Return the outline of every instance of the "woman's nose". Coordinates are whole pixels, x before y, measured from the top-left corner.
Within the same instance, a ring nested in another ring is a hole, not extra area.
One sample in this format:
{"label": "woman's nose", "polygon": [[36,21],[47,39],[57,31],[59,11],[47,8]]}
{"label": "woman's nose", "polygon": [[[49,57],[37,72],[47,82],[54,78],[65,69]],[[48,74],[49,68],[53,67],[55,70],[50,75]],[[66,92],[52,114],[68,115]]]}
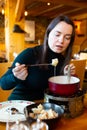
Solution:
{"label": "woman's nose", "polygon": [[61,35],[59,38],[58,36],[58,41],[61,43],[63,43],[64,39],[63,35],[62,37]]}

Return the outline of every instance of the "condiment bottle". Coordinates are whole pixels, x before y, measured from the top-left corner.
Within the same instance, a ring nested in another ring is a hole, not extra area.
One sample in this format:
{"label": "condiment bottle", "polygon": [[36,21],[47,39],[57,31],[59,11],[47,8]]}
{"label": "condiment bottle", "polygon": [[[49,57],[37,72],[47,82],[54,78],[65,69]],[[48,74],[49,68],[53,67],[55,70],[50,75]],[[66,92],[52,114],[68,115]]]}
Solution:
{"label": "condiment bottle", "polygon": [[37,120],[37,121],[31,125],[31,130],[49,130],[48,127],[48,125],[44,122],[43,122],[38,119]]}
{"label": "condiment bottle", "polygon": [[30,126],[28,125],[26,125],[26,123],[19,122],[18,120],[14,123],[9,122],[7,128],[6,126],[6,130],[30,130]]}

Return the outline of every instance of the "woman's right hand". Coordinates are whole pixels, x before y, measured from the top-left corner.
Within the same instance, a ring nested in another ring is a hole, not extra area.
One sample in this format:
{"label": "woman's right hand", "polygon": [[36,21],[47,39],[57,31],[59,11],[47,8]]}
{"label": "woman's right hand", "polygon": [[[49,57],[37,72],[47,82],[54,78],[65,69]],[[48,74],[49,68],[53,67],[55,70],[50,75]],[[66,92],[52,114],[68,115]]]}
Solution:
{"label": "woman's right hand", "polygon": [[17,78],[21,80],[25,80],[28,75],[28,71],[26,66],[27,65],[23,64],[16,63],[15,66],[16,67],[12,69],[13,75]]}

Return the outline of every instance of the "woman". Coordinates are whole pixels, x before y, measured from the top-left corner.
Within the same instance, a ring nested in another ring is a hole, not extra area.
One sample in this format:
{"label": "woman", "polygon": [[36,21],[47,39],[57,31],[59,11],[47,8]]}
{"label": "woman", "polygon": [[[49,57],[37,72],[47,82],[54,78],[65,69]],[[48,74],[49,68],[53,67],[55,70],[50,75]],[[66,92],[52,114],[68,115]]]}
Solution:
{"label": "woman", "polygon": [[[12,66],[14,67],[13,69],[9,69],[2,77],[0,83],[2,89],[6,90],[13,89],[13,91],[11,95],[9,96],[8,100],[36,100],[43,99],[44,97],[44,91],[47,87],[48,89],[48,78],[54,75],[54,66],[49,65],[47,66],[41,66],[26,67],[26,65],[31,64],[42,64],[46,63],[50,64],[54,58],[58,58],[58,64],[56,67],[56,75],[63,75],[65,71],[68,67],[69,62],[71,58],[72,48],[75,36],[75,28],[73,22],[66,16],[61,15],[52,20],[47,29],[45,34],[44,43],[40,46],[39,46],[32,48],[28,48],[19,54],[15,60],[14,61]],[[72,63],[70,66],[71,74],[74,75],[75,73],[75,67]]]}

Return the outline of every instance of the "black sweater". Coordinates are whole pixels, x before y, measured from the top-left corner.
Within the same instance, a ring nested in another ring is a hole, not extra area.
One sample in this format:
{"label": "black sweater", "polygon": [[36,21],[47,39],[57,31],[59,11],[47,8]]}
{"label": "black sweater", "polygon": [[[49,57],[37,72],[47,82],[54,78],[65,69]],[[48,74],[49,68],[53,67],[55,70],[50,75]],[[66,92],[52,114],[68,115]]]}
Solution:
{"label": "black sweater", "polygon": [[[48,69],[43,69],[39,67],[29,67],[28,69],[28,73],[29,73],[27,77],[24,81],[17,78],[13,75],[12,70],[13,69],[10,69],[1,77],[0,82],[0,86],[3,88],[1,89],[8,90],[13,89],[13,91],[11,95],[9,96],[8,100],[28,100],[30,101],[42,99],[44,98],[44,91],[47,87],[48,89],[48,78],[52,76],[54,76],[54,66],[48,66]],[[20,53],[14,61],[12,66],[15,66],[15,63],[18,62],[21,64],[34,64],[36,63],[38,59],[37,54],[41,48],[41,46],[39,46],[32,48],[28,48],[24,50],[24,51]],[[59,62],[57,67],[56,68],[56,75],[59,75],[60,73],[60,69],[62,66],[64,61],[64,57],[60,54],[59,54],[52,52],[49,48],[48,57],[48,63],[52,63],[52,59],[57,58],[58,58]]]}

